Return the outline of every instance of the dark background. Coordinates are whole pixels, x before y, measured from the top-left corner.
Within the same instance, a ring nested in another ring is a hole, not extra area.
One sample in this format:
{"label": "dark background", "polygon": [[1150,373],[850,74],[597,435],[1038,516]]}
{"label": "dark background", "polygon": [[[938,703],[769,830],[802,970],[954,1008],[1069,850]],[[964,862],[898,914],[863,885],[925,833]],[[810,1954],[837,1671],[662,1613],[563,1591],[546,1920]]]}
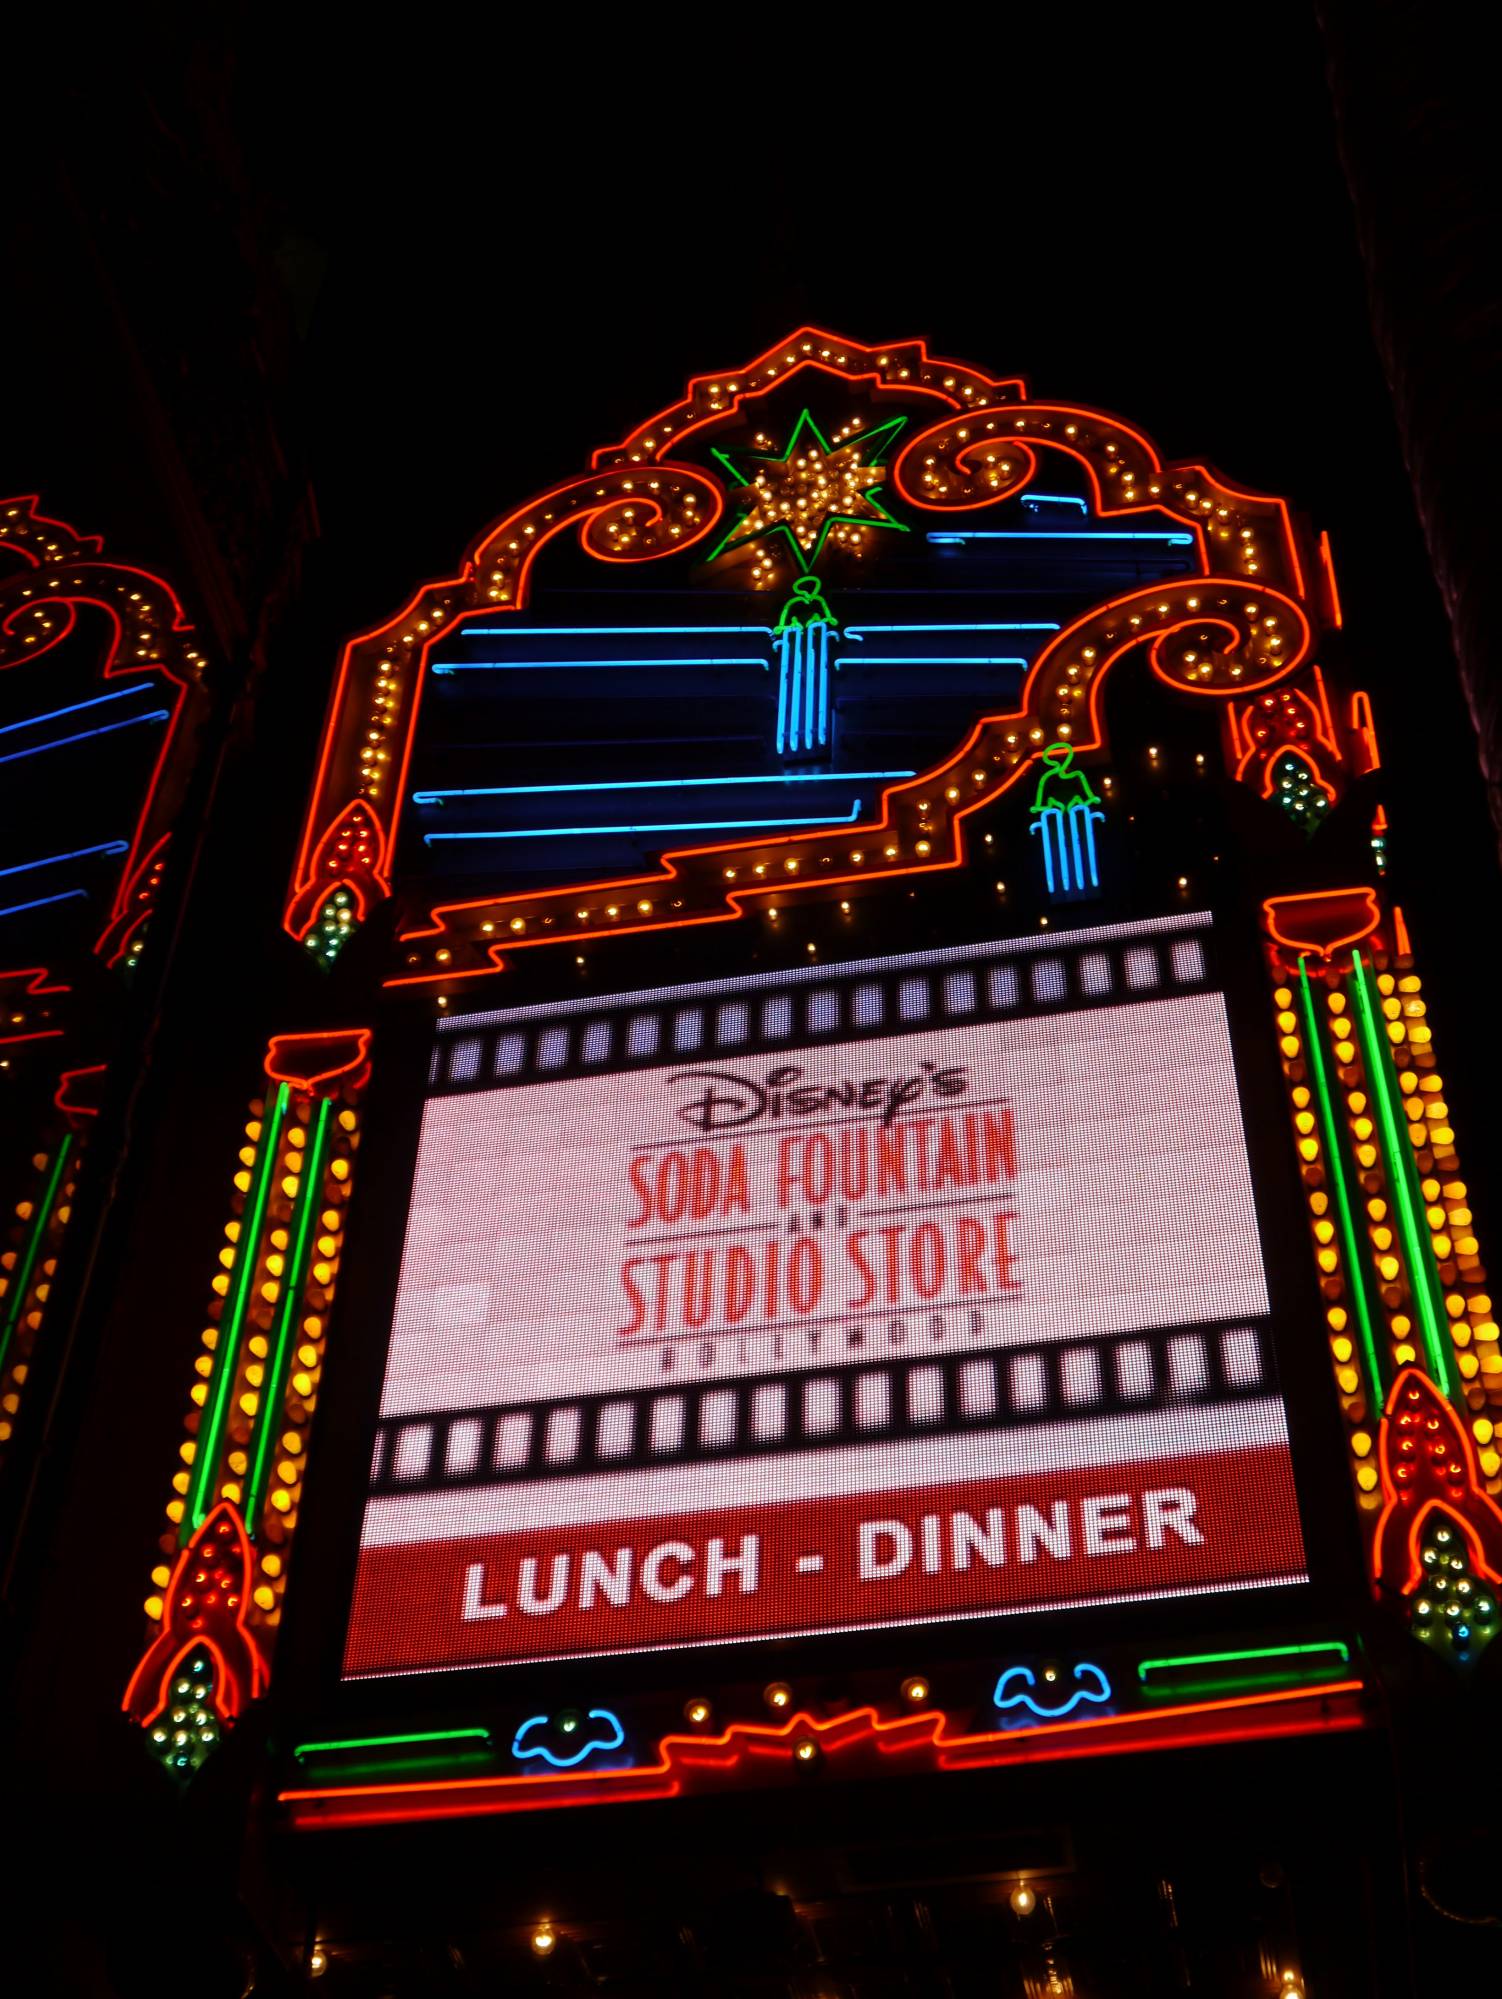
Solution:
{"label": "dark background", "polygon": [[[136,6],[20,33],[11,45],[0,333],[0,490],[24,493],[172,581],[211,640],[220,702],[199,808],[211,807],[148,1077],[129,1126],[141,1165],[120,1198],[96,1290],[135,1302],[130,1346],[84,1322],[14,1591],[23,1640],[14,1714],[28,1788],[51,1795],[35,1825],[34,1929],[79,1929],[57,1990],[218,1992],[191,1969],[228,1923],[211,1894],[170,1917],[171,1882],[233,1878],[243,1771],[227,1770],[195,1823],[170,1819],[112,1711],[131,1656],[227,1167],[266,1021],[312,1010],[316,976],[277,928],[339,644],[393,611],[417,580],[449,569],[485,522],[679,394],[689,374],[738,364],[809,321],[866,341],[923,335],[935,351],[1125,417],[1170,457],[1203,458],[1242,487],[1282,494],[1334,543],[1354,677],[1372,690],[1388,769],[1392,878],[1414,938],[1484,1235],[1502,1213],[1486,1141],[1502,1108],[1485,969],[1497,888],[1495,849],[1472,734],[1378,356],[1315,13],[1280,1],[1228,10],[864,10],[602,18],[601,12]],[[94,1883],[82,1923],[69,1883]],[[159,1253],[164,1213],[182,1257]]]}

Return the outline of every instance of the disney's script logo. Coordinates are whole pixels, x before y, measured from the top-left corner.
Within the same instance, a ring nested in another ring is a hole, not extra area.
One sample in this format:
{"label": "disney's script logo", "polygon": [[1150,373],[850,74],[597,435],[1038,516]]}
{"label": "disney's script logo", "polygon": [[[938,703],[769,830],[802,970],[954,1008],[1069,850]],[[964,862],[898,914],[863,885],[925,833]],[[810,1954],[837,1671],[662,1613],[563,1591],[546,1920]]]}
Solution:
{"label": "disney's script logo", "polygon": [[672,1084],[701,1084],[702,1091],[678,1107],[677,1116],[703,1133],[789,1117],[806,1117],[844,1109],[880,1110],[882,1125],[890,1125],[901,1111],[927,1096],[947,1098],[963,1095],[969,1086],[964,1066],[941,1066],[925,1059],[914,1074],[823,1082],[805,1081],[803,1068],[794,1064],[773,1069],[761,1081],[728,1072],[696,1070],[678,1073],[669,1079]]}

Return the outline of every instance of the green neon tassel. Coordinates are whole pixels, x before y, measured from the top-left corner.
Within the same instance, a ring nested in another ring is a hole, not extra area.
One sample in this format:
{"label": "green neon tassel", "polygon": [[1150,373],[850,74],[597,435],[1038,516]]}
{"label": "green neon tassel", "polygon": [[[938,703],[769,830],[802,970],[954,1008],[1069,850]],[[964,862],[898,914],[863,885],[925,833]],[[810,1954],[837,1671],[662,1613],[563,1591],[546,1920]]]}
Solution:
{"label": "green neon tassel", "polygon": [[1399,1122],[1399,1092],[1389,1046],[1360,953],[1353,950],[1351,987],[1368,1081],[1378,1109],[1378,1126],[1387,1177],[1398,1212],[1413,1305],[1422,1325],[1424,1346],[1433,1380],[1451,1398],[1456,1394],[1457,1384],[1442,1291],[1432,1255],[1413,1150],[1406,1140],[1406,1116]]}
{"label": "green neon tassel", "polygon": [[51,1219],[66,1163],[73,1144],[71,1132],[62,1138],[49,1180],[15,1274],[12,1295],[0,1332],[0,1371],[4,1368],[9,1349],[31,1282],[47,1227]]}
{"label": "green neon tassel", "polygon": [[332,1106],[327,1098],[320,1105],[302,1173],[292,1253],[285,1267],[275,1334],[261,1392],[243,1512],[249,1534],[254,1535],[261,1511],[271,1451],[277,1429],[289,1353],[304,1282],[312,1224],[320,1205],[324,1156]]}
{"label": "green neon tassel", "polygon": [[198,1435],[189,1498],[179,1538],[185,1544],[207,1516],[209,1490],[220,1445],[252,1278],[259,1258],[259,1247],[276,1154],[288,1102],[288,1086],[282,1083],[264,1122],[250,1200],[245,1209],[231,1274],[228,1309],[221,1320],[204,1419]]}
{"label": "green neon tassel", "polygon": [[1360,1348],[1366,1372],[1370,1420],[1376,1420],[1384,1402],[1384,1385],[1368,1296],[1370,1273],[1358,1243],[1346,1167],[1322,1041],[1305,959],[1299,958],[1299,979],[1305,1043],[1319,1110],[1321,1134],[1335,1196],[1341,1244],[1349,1276],[1349,1286],[1356,1315]]}

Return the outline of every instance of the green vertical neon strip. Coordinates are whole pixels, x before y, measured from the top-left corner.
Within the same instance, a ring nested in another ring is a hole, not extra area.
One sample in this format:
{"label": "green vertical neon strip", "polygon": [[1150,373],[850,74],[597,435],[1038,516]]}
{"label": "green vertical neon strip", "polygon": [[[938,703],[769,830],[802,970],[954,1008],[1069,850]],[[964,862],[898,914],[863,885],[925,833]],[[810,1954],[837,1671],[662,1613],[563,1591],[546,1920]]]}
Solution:
{"label": "green vertical neon strip", "polygon": [[1341,1245],[1350,1279],[1350,1289],[1357,1320],[1360,1348],[1367,1374],[1369,1412],[1373,1421],[1381,1410],[1384,1386],[1368,1297],[1370,1273],[1357,1238],[1349,1184],[1322,1039],[1305,960],[1299,959],[1299,978],[1305,1042],[1319,1109],[1321,1134],[1336,1199]]}
{"label": "green vertical neon strip", "polygon": [[272,1445],[275,1439],[289,1351],[302,1294],[312,1223],[320,1205],[324,1153],[332,1106],[327,1098],[321,1101],[303,1171],[291,1256],[284,1272],[283,1288],[271,1353],[262,1385],[249,1479],[242,1509],[248,1532],[254,1535],[260,1514]]}
{"label": "green vertical neon strip", "polygon": [[1424,1344],[1432,1377],[1448,1396],[1457,1392],[1453,1356],[1439,1282],[1422,1213],[1422,1196],[1412,1147],[1407,1141],[1405,1116],[1400,1127],[1395,1099],[1399,1095],[1388,1040],[1377,1011],[1361,953],[1353,951],[1351,984],[1368,1080],[1379,1111],[1378,1123],[1388,1180],[1398,1210],[1412,1299],[1423,1328]]}
{"label": "green vertical neon strip", "polygon": [[49,1180],[16,1271],[14,1288],[0,1333],[0,1370],[4,1367],[9,1348],[30,1286],[47,1227],[52,1214],[73,1140],[71,1132],[62,1138]]}
{"label": "green vertical neon strip", "polygon": [[250,1289],[258,1259],[258,1251],[280,1132],[284,1121],[289,1087],[283,1083],[263,1124],[259,1155],[255,1167],[251,1198],[244,1212],[228,1292],[229,1308],[221,1320],[204,1420],[197,1441],[189,1499],[179,1539],[186,1542],[202,1523],[208,1511],[207,1496],[221,1438]]}

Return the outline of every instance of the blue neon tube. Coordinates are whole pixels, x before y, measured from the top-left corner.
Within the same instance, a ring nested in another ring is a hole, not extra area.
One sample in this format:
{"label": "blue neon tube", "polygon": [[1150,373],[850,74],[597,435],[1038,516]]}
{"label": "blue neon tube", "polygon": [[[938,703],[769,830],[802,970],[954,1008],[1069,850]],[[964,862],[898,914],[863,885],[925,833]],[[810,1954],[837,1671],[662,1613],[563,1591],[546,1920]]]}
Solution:
{"label": "blue neon tube", "polygon": [[854,823],[861,810],[861,801],[857,798],[845,819],[823,815],[706,822],[676,822],[472,831],[468,832],[434,832],[423,835],[425,844],[459,841],[537,839],[623,834],[735,829],[783,826],[824,826]]}
{"label": "blue neon tube", "polygon": [[1029,663],[1025,658],[1006,656],[887,656],[859,654],[837,656],[835,665],[896,666],[947,666],[1026,667]]}
{"label": "blue neon tube", "polygon": [[909,632],[1017,631],[1057,631],[1061,628],[1057,622],[1010,622],[1006,623],[883,625],[870,625],[846,628],[844,636],[851,639],[860,639],[871,633],[894,634]]}
{"label": "blue neon tube", "polygon": [[24,720],[0,726],[0,735],[37,726],[43,723],[143,692],[155,692],[154,684],[147,680],[47,712],[30,717]]}
{"label": "blue neon tube", "polygon": [[120,839],[20,864],[0,868],[0,877],[15,875],[72,860],[100,855],[114,855],[126,853],[129,843]]}
{"label": "blue neon tube", "polygon": [[413,792],[412,797],[415,804],[435,804],[451,798],[482,796],[510,796],[584,792],[608,792],[644,789],[667,789],[711,786],[828,783],[912,778],[916,773],[911,769],[824,772],[812,771],[740,776],[717,776],[485,787],[456,788]]}
{"label": "blue neon tube", "polygon": [[727,633],[740,635],[756,633],[770,637],[774,634],[770,627],[728,625],[720,626],[689,625],[668,627],[551,627],[513,626],[494,628],[467,627],[456,633],[461,638],[485,636],[522,637],[547,636],[642,635],[711,635]]}
{"label": "blue neon tube", "polygon": [[71,890],[40,898],[18,905],[0,908],[0,918],[20,913],[72,899],[87,899],[86,892],[76,888]]}
{"label": "blue neon tube", "polygon": [[1188,533],[1156,531],[1074,530],[1017,530],[1003,531],[928,532],[926,539],[933,544],[957,544],[972,541],[1111,541],[1118,540],[1163,542],[1175,545],[1193,545],[1193,536]]}
{"label": "blue neon tube", "polygon": [[120,721],[101,725],[96,728],[38,745],[26,750],[10,752],[0,757],[0,764],[21,760],[143,723],[169,721],[169,711],[162,709],[152,711]]}
{"label": "blue neon tube", "polygon": [[757,655],[742,656],[589,660],[449,662],[435,663],[431,670],[440,675],[474,672],[517,671],[547,672],[565,670],[637,669],[670,667],[693,668],[748,665],[766,668],[768,661]]}

